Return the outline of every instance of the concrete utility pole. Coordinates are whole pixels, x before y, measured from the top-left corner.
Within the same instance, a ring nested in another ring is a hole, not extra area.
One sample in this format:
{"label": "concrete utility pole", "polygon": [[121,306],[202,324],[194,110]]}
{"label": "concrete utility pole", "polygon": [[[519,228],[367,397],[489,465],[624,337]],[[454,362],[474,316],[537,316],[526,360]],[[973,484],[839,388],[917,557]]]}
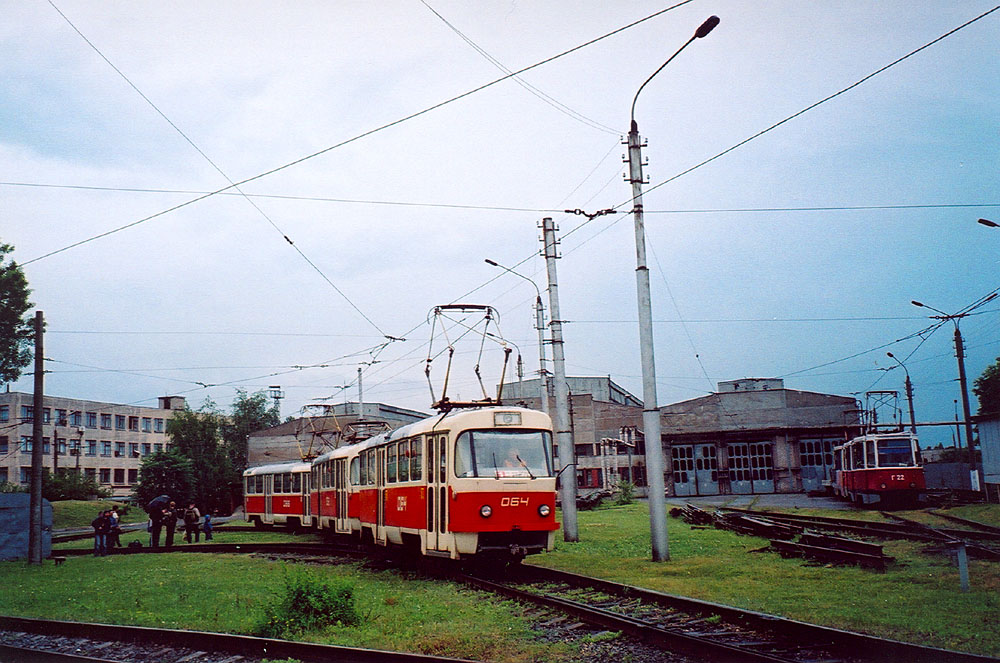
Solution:
{"label": "concrete utility pole", "polygon": [[940,314],[936,316],[929,316],[936,319],[953,321],[954,327],[954,340],[958,365],[959,379],[963,410],[965,434],[968,447],[968,460],[970,471],[970,481],[972,490],[981,490],[977,465],[975,457],[971,416],[964,359],[964,342],[959,327],[959,320],[967,316],[973,311],[998,297],[997,293],[993,293],[986,297],[954,314],[947,314],[940,310],[917,301],[911,300],[912,304],[919,307],[927,308]]}
{"label": "concrete utility pole", "polygon": [[643,418],[648,483],[652,556],[653,561],[669,561],[668,540],[666,523],[664,467],[659,409],[657,403],[650,288],[645,245],[642,194],[643,177],[642,172],[641,142],[635,115],[635,106],[640,92],[659,72],[695,39],[705,37],[720,21],[718,17],[712,16],[703,23],[692,37],[682,46],[641,85],[632,102],[630,129],[627,142],[628,146],[629,180],[632,186],[637,264],[636,271],[638,316],[643,383]]}
{"label": "concrete utility pole", "polygon": [[906,366],[890,352],[886,352],[887,356],[891,358],[899,364],[899,366],[903,368],[905,375],[905,381],[904,385],[908,402],[911,433],[916,435],[917,431],[916,428],[913,401],[913,392],[912,383]]}
{"label": "concrete utility pole", "polygon": [[556,264],[557,254],[557,242],[555,236],[555,225],[551,217],[545,217],[542,224],[544,253],[549,285],[551,340],[553,348],[553,368],[555,384],[555,429],[561,485],[560,492],[563,518],[564,540],[568,542],[579,542],[576,503],[577,489],[574,441],[570,427],[569,412],[569,389],[566,381],[564,351],[558,293]]}
{"label": "concrete utility pole", "polygon": [[29,504],[29,565],[41,565],[43,552],[42,529],[42,485],[43,463],[43,414],[44,392],[43,311],[36,311],[35,324],[34,375],[33,412],[33,438]]}
{"label": "concrete utility pole", "polygon": [[363,400],[362,377],[362,368],[359,366],[357,370],[358,376],[358,389],[359,393],[358,408],[358,418],[361,419],[363,418]]}
{"label": "concrete utility pole", "polygon": [[533,280],[513,270],[487,258],[486,263],[504,270],[527,281],[532,284],[536,291],[535,318],[535,328],[538,334],[539,350],[539,369],[541,396],[541,411],[549,415],[549,376],[546,366],[546,358],[544,332],[545,324],[544,307],[538,286]]}

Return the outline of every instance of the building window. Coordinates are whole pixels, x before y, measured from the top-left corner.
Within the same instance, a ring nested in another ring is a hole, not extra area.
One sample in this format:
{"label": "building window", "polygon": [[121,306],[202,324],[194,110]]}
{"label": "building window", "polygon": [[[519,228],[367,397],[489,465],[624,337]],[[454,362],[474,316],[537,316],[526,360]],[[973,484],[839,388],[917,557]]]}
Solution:
{"label": "building window", "polygon": [[0,436],[0,453],[5,454],[9,453],[9,441],[7,436]]}
{"label": "building window", "polygon": [[115,457],[124,457],[125,453],[125,442],[116,441],[115,444]]}
{"label": "building window", "polygon": [[79,411],[73,411],[70,416],[70,426],[78,427],[82,425],[82,413]]}
{"label": "building window", "polygon": [[9,422],[10,409],[8,405],[0,405],[0,422]]}
{"label": "building window", "polygon": [[125,468],[115,468],[114,471],[114,484],[120,485],[125,483]]}
{"label": "building window", "polygon": [[101,441],[101,457],[111,457],[111,441]]}
{"label": "building window", "polygon": [[66,455],[67,449],[66,439],[62,438],[56,438],[56,444],[58,451],[58,455]]}
{"label": "building window", "polygon": [[29,484],[31,476],[31,467],[26,467],[22,466],[20,469],[20,484]]}
{"label": "building window", "polygon": [[164,433],[164,419],[160,418],[156,418],[154,421],[154,431],[158,433]]}
{"label": "building window", "polygon": [[21,419],[26,422],[33,420],[33,407],[29,406],[21,405]]}
{"label": "building window", "polygon": [[92,429],[97,428],[97,412],[86,412],[86,427]]}
{"label": "building window", "polygon": [[96,480],[96,468],[84,468],[84,477],[92,480]]}
{"label": "building window", "polygon": [[50,408],[43,408],[43,423],[47,424],[50,423],[51,419],[51,412]]}
{"label": "building window", "polygon": [[147,456],[151,454],[151,444],[149,443],[143,443],[142,446],[142,450],[141,452],[143,457]]}
{"label": "building window", "polygon": [[8,467],[0,467],[0,483],[5,483],[9,481],[8,474]]}
{"label": "building window", "polygon": [[97,440],[87,440],[86,442],[87,446],[86,455],[89,456],[97,456]]}
{"label": "building window", "polygon": [[139,457],[139,443],[129,443],[129,449],[130,457],[135,458]]}
{"label": "building window", "polygon": [[109,484],[111,481],[111,468],[101,468],[99,471],[99,482],[103,484]]}
{"label": "building window", "polygon": [[100,425],[101,429],[110,430],[112,427],[112,416],[109,414],[100,414]]}
{"label": "building window", "polygon": [[115,426],[116,430],[126,430],[126,415],[115,415]]}
{"label": "building window", "polygon": [[49,437],[43,437],[43,455],[47,455],[51,454],[51,442]]}
{"label": "building window", "polygon": [[164,450],[164,445],[160,443],[156,443],[158,444],[154,444],[154,447],[155,453],[160,453]]}
{"label": "building window", "polygon": [[137,483],[138,479],[138,469],[128,469],[128,484],[133,485]]}
{"label": "building window", "polygon": [[139,430],[139,417],[135,416],[129,416],[128,419],[128,430],[136,432],[140,431]]}
{"label": "building window", "polygon": [[21,453],[31,453],[33,449],[33,439],[31,436],[21,435],[20,449]]}
{"label": "building window", "polygon": [[66,426],[68,422],[67,417],[67,410],[63,409],[55,409],[56,417],[56,425],[61,426]]}
{"label": "building window", "polygon": [[142,417],[142,431],[148,433],[152,431],[152,419],[148,417]]}

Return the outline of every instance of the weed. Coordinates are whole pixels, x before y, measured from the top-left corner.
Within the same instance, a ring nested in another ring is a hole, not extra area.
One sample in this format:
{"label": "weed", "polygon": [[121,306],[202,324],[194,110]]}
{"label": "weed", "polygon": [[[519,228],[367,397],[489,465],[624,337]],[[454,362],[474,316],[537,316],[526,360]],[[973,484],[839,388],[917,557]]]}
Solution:
{"label": "weed", "polygon": [[256,625],[256,634],[265,637],[282,637],[316,629],[321,629],[329,625],[352,626],[361,621],[354,607],[353,586],[344,582],[336,583],[321,579],[310,570],[294,567],[286,570],[284,592],[276,604],[266,607],[263,620]]}

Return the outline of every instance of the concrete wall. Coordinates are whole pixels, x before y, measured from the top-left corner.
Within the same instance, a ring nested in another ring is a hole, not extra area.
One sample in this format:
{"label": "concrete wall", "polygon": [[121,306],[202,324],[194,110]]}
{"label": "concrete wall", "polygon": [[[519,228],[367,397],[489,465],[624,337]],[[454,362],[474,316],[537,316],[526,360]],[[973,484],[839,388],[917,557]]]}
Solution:
{"label": "concrete wall", "polygon": [[[0,494],[0,561],[28,559],[29,547],[30,495],[26,493],[12,493],[8,494]],[[43,498],[42,503],[42,558],[51,557],[51,535],[53,516],[51,504]]]}

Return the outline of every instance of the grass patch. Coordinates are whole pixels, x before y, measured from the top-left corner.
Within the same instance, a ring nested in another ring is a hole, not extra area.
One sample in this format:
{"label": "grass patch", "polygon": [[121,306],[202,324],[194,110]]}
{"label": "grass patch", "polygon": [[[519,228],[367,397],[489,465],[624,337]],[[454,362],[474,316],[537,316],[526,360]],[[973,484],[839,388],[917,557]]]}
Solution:
{"label": "grass patch", "polygon": [[957,569],[943,556],[922,554],[925,544],[909,542],[885,542],[885,551],[900,561],[883,574],[852,567],[817,567],[798,559],[784,559],[773,553],[750,554],[754,550],[768,545],[766,540],[713,529],[695,530],[679,519],[668,518],[670,562],[651,563],[648,509],[645,503],[578,513],[580,543],[566,543],[558,536],[555,553],[529,558],[529,562],[667,592],[906,641],[997,656],[1000,651],[1000,563],[970,561],[971,592],[960,594]]}
{"label": "grass patch", "polygon": [[[109,510],[118,505],[120,513],[126,508],[122,503],[110,500],[92,501],[72,500],[52,501],[53,515],[53,528],[58,529],[89,527],[92,521],[96,518],[98,511]],[[128,506],[128,511],[123,517],[124,523],[145,522],[149,516],[138,506]]]}
{"label": "grass patch", "polygon": [[[287,564],[244,555],[165,554],[94,557],[72,557],[58,567],[48,562],[37,568],[21,562],[0,562],[0,584],[6,589],[2,613],[10,615],[195,630],[253,634],[274,601],[286,591]],[[294,637],[303,641],[430,654],[502,663],[528,663],[535,660],[568,663],[581,660],[576,649],[565,644],[539,642],[522,614],[523,607],[455,585],[390,571],[375,572],[350,564],[309,569],[322,582],[353,587],[354,608],[360,620],[355,626],[341,622],[313,628]]]}

